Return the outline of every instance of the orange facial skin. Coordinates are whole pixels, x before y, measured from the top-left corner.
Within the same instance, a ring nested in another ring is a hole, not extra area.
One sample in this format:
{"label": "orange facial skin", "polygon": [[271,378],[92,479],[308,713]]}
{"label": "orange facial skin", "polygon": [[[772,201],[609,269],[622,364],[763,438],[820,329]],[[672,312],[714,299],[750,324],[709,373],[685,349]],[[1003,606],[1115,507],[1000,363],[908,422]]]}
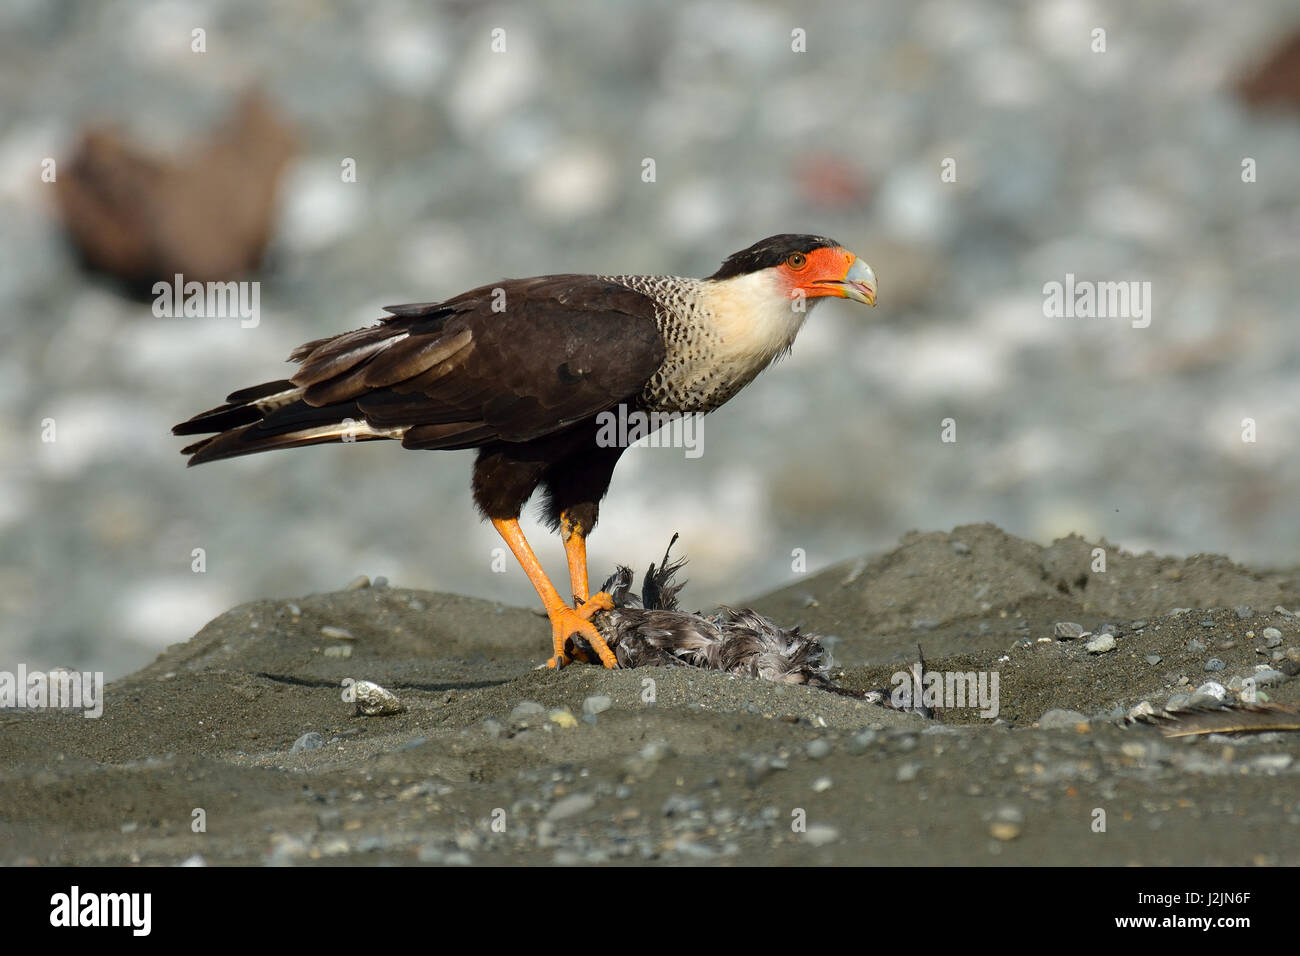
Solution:
{"label": "orange facial skin", "polygon": [[876,283],[874,274],[868,265],[851,252],[838,246],[793,253],[777,269],[779,279],[787,288],[791,299],[801,295],[806,298],[829,297],[848,298],[874,306],[876,299]]}

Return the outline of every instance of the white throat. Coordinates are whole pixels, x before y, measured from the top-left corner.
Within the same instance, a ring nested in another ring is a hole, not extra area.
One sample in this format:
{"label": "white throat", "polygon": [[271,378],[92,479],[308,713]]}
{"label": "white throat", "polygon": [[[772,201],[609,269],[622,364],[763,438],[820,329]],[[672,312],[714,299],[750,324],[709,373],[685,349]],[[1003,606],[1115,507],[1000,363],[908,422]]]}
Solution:
{"label": "white throat", "polygon": [[704,292],[719,337],[717,358],[731,363],[741,370],[752,368],[751,378],[790,348],[806,317],[808,311],[819,299],[792,299],[779,284],[771,269],[721,280],[706,281]]}
{"label": "white throat", "polygon": [[708,412],[723,404],[790,348],[809,311],[820,299],[791,299],[773,272],[767,270],[720,280],[629,276],[611,277],[657,300],[656,320],[666,346],[666,360],[642,392],[642,399],[652,411]]}

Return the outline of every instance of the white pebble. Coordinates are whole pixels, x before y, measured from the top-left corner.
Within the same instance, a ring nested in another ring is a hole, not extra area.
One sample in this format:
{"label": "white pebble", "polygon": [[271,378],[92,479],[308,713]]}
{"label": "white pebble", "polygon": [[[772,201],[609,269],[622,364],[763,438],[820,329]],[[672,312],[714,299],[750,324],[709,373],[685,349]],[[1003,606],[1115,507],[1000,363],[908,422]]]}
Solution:
{"label": "white pebble", "polygon": [[363,716],[373,716],[390,715],[402,712],[405,708],[396,696],[379,685],[369,681],[359,681],[354,685],[354,689],[357,713]]}

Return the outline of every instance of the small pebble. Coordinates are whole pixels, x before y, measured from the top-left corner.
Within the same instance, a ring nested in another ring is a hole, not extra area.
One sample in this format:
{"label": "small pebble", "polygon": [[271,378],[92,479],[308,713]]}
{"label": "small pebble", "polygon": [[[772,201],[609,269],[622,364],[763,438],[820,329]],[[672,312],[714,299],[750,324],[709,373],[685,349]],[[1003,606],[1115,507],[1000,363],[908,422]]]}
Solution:
{"label": "small pebble", "polygon": [[320,633],[323,637],[340,640],[351,641],[356,640],[355,636],[347,630],[342,628],[327,625],[320,628]]}
{"label": "small pebble", "polygon": [[325,647],[322,652],[325,657],[346,659],[351,657],[353,652],[353,647],[349,644],[338,644]]}
{"label": "small pebble", "polygon": [[307,732],[300,736],[291,746],[290,753],[293,754],[318,749],[324,746],[324,740],[321,734],[317,732]]}
{"label": "small pebble", "polygon": [[646,744],[638,753],[638,759],[648,762],[658,762],[672,755],[673,751],[667,740],[659,739]]}
{"label": "small pebble", "polygon": [[1116,641],[1112,634],[1105,633],[1088,642],[1084,647],[1088,652],[1094,654],[1102,654],[1113,650],[1116,646]]}
{"label": "small pebble", "polygon": [[1151,665],[1158,665],[1162,659],[1161,655],[1157,654],[1151,654],[1146,656],[1145,660]]}
{"label": "small pebble", "polygon": [[384,588],[388,586],[389,582],[385,576],[377,576],[373,581],[371,586],[374,588]]}
{"label": "small pebble", "polygon": [[1128,718],[1135,718],[1154,714],[1155,710],[1149,701],[1143,700],[1136,705],[1127,712]]}
{"label": "small pebble", "polygon": [[345,586],[344,590],[351,591],[368,588],[372,585],[367,575],[362,574],[353,579]]}
{"label": "small pebble", "polygon": [[703,801],[698,797],[674,792],[667,797],[661,809],[662,815],[666,817],[680,816],[684,817],[703,808]]}
{"label": "small pebble", "polygon": [[821,759],[831,754],[832,750],[831,744],[825,738],[817,738],[809,743],[807,747],[807,755],[812,759]]}
{"label": "small pebble", "polygon": [[1020,824],[1024,822],[1024,816],[1023,811],[1016,805],[1005,804],[997,808],[994,814],[994,820],[1000,822],[1006,822]]}
{"label": "small pebble", "polygon": [[839,832],[835,827],[825,824],[814,824],[809,826],[803,836],[805,841],[814,846],[822,846],[830,844],[839,839]]}
{"label": "small pebble", "polygon": [[1274,627],[1264,628],[1262,635],[1266,646],[1271,648],[1280,646],[1282,642],[1282,635],[1280,630]]}
{"label": "small pebble", "polygon": [[638,753],[624,761],[624,765],[628,772],[636,776],[644,777],[652,773],[658,763],[673,755],[674,751],[666,740],[660,739],[651,742],[642,747]]}
{"label": "small pebble", "polygon": [[1020,823],[1008,821],[995,821],[990,825],[989,832],[992,837],[1000,841],[1010,841],[1016,839],[1022,832],[1022,827]]}
{"label": "small pebble", "polygon": [[396,696],[379,685],[372,682],[363,680],[356,683],[353,688],[356,702],[356,713],[362,716],[384,716],[400,713],[405,709]]}
{"label": "small pebble", "polygon": [[1165,707],[1166,710],[1177,710],[1185,707],[1191,702],[1191,696],[1183,693],[1178,693],[1170,696],[1166,702]]}
{"label": "small pebble", "polygon": [[612,699],[606,695],[593,695],[584,699],[582,707],[584,714],[599,714],[609,710],[612,705]]}
{"label": "small pebble", "polygon": [[1256,684],[1260,686],[1274,684],[1282,682],[1287,679],[1287,675],[1280,671],[1272,668],[1266,667],[1255,672],[1252,676]]}
{"label": "small pebble", "polygon": [[1198,639],[1191,639],[1187,645],[1187,650],[1189,653],[1196,654],[1203,652],[1207,649],[1207,645]]}
{"label": "small pebble", "polygon": [[909,761],[900,765],[896,773],[896,780],[899,782],[910,782],[915,780],[921,768],[921,764]]}
{"label": "small pebble", "polygon": [[589,794],[573,794],[556,802],[545,815],[546,820],[554,822],[585,812],[595,806],[596,802],[595,797]]}
{"label": "small pebble", "polygon": [[1084,635],[1084,629],[1081,624],[1074,622],[1057,622],[1055,625],[1055,635],[1058,640],[1071,640],[1079,638]]}
{"label": "small pebble", "polygon": [[867,728],[855,734],[850,740],[847,748],[850,754],[855,755],[860,755],[873,745],[878,735],[877,731]]}
{"label": "small pebble", "polygon": [[812,791],[819,793],[824,792],[832,788],[833,782],[830,777],[820,777],[815,780],[812,785]]}
{"label": "small pebble", "polygon": [[564,729],[570,729],[577,726],[578,722],[576,718],[570,710],[566,708],[560,708],[549,712],[548,719],[553,723]]}
{"label": "small pebble", "polygon": [[967,555],[971,553],[971,547],[964,542],[960,541],[953,541],[950,546],[952,551],[958,555]]}
{"label": "small pebble", "polygon": [[1074,729],[1078,724],[1088,724],[1088,717],[1079,711],[1059,708],[1047,710],[1040,718],[1038,722],[1039,727],[1043,729],[1058,729],[1065,728]]}
{"label": "small pebble", "polygon": [[526,726],[533,719],[545,713],[545,708],[539,703],[529,700],[523,700],[513,708],[509,716],[510,724],[522,724]]}
{"label": "small pebble", "polygon": [[430,843],[421,846],[416,857],[420,863],[431,864],[435,864],[443,862],[443,851],[441,847],[435,844]]}
{"label": "small pebble", "polygon": [[1239,619],[1248,619],[1252,617],[1254,613],[1253,609],[1249,606],[1239,606],[1234,609],[1236,614]]}
{"label": "small pebble", "polygon": [[1251,767],[1268,772],[1277,772],[1284,771],[1289,768],[1293,761],[1293,756],[1285,753],[1259,755],[1250,761]]}
{"label": "small pebble", "polygon": [[1226,666],[1224,662],[1217,658],[1211,658],[1204,664],[1204,670],[1207,672],[1216,672],[1224,670]]}
{"label": "small pebble", "polygon": [[326,839],[319,844],[319,849],[322,856],[329,857],[341,856],[349,853],[350,849],[349,845],[346,839],[337,836]]}
{"label": "small pebble", "polygon": [[1208,698],[1212,698],[1219,701],[1224,700],[1227,696],[1227,690],[1224,685],[1216,681],[1208,681],[1197,687],[1193,696],[1193,702],[1197,697]]}
{"label": "small pebble", "polygon": [[283,834],[278,834],[272,838],[274,847],[266,861],[268,866],[287,866],[308,856],[309,850],[307,843],[300,839]]}

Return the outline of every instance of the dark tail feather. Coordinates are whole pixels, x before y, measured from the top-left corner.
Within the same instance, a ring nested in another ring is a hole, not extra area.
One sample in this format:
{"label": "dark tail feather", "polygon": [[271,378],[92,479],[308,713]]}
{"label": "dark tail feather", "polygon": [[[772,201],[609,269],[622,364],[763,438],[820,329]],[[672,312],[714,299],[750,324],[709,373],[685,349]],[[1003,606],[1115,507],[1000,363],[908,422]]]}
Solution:
{"label": "dark tail feather", "polygon": [[317,408],[300,400],[302,390],[286,379],[243,389],[229,395],[226,404],[200,414],[172,428],[175,435],[216,433],[182,449],[182,454],[191,455],[188,466],[265,451],[340,441],[346,435],[357,441],[374,440],[388,436],[369,432],[364,416],[354,401]]}
{"label": "dark tail feather", "polygon": [[[333,420],[314,429],[302,429],[281,434],[266,433],[255,423],[206,438],[182,449],[182,453],[191,456],[187,463],[189,467],[208,462],[266,451],[293,448],[340,441],[347,426]],[[387,436],[356,433],[352,440],[359,441],[383,440]]]}
{"label": "dark tail feather", "polygon": [[257,401],[294,389],[293,383],[288,380],[280,380],[240,390],[230,394],[225,404],[201,413],[173,427],[173,435],[203,434],[224,431],[261,420],[271,408],[258,406]]}

